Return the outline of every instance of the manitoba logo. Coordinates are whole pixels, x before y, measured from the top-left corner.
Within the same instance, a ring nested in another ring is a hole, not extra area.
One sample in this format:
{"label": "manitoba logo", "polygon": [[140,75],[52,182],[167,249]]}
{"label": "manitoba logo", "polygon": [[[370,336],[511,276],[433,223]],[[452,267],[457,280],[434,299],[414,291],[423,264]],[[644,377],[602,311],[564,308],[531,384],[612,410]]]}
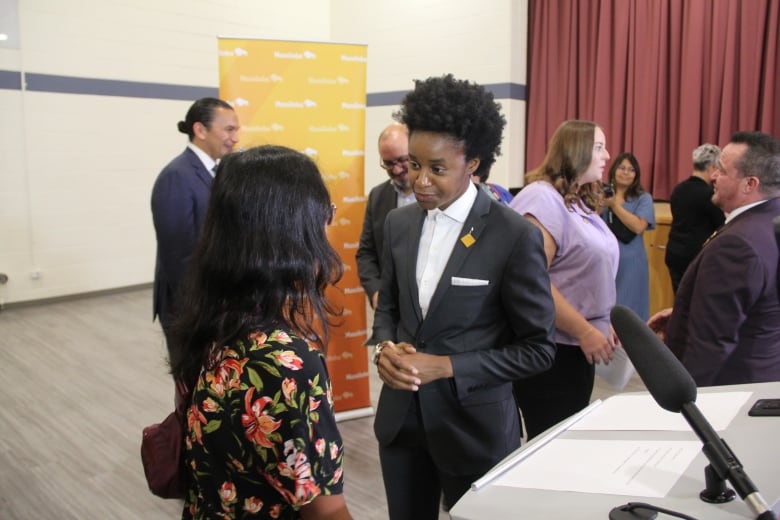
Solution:
{"label": "manitoba logo", "polygon": [[332,78],[321,78],[309,77],[307,81],[311,84],[320,85],[335,85],[337,82],[337,80]]}
{"label": "manitoba logo", "polygon": [[248,52],[240,47],[238,47],[233,50],[227,50],[229,49],[219,51],[219,56],[225,57],[238,56],[248,56]]}
{"label": "manitoba logo", "polygon": [[341,55],[341,61],[350,62],[367,62],[367,60],[366,56],[359,56]]}
{"label": "manitoba logo", "polygon": [[296,60],[300,60],[304,59],[304,55],[299,53],[293,52],[286,52],[274,51],[273,55],[275,59]]}
{"label": "manitoba logo", "polygon": [[239,81],[244,82],[271,83],[276,83],[284,81],[282,77],[276,74],[271,74],[270,76],[258,75],[245,75],[241,74],[243,75],[239,75]]}
{"label": "manitoba logo", "polygon": [[293,108],[297,109],[302,108],[316,108],[318,104],[314,101],[309,99],[305,99],[304,101],[285,101],[279,100],[275,101],[274,106],[277,108]]}

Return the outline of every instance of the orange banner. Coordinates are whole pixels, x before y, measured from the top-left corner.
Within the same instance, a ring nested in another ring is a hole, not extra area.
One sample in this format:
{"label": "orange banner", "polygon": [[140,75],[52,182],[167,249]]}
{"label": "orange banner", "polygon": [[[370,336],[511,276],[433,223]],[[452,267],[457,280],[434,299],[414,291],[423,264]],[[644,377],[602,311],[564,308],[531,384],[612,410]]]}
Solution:
{"label": "orange banner", "polygon": [[355,258],[365,209],[364,170],[367,47],[361,45],[227,38],[219,38],[220,97],[233,105],[241,124],[240,148],[246,148],[263,144],[279,144],[301,151],[309,156],[317,163],[337,208],[333,225],[328,229],[329,238],[344,263],[344,275],[336,290],[329,295],[344,308],[344,314],[331,332],[327,361],[332,382],[336,409],[341,419],[371,414],[365,341],[367,324],[365,295],[358,278]]}

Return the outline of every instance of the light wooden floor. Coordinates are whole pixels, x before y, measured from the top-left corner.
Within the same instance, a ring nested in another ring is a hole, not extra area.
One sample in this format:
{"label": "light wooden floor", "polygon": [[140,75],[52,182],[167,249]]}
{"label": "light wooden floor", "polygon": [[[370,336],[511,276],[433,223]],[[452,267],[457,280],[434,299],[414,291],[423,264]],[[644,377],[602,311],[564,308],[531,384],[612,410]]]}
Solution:
{"label": "light wooden floor", "polygon": [[[181,515],[180,502],[156,498],[147,491],[139,456],[141,428],[162,419],[172,409],[173,387],[165,365],[165,350],[159,326],[151,321],[151,289],[142,289],[107,295],[0,311],[0,520],[176,519]],[[354,519],[377,520],[388,517],[372,426],[372,416],[339,423],[346,449],[345,494]],[[375,370],[369,370],[373,405],[380,385]],[[602,398],[614,393],[598,384],[593,398]],[[626,390],[644,389],[635,376]]]}

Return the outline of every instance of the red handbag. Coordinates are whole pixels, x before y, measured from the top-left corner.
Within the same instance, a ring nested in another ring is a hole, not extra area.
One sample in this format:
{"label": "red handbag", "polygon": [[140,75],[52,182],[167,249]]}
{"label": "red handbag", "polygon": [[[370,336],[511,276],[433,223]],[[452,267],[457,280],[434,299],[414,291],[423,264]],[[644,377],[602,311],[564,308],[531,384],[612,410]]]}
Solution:
{"label": "red handbag", "polygon": [[174,412],[170,413],[162,422],[145,427],[143,431],[141,446],[141,458],[146,478],[150,491],[155,495],[162,498],[184,498],[186,487],[186,469],[183,458],[183,452],[185,435],[186,411],[190,395],[185,385],[181,381],[176,381],[176,406]]}

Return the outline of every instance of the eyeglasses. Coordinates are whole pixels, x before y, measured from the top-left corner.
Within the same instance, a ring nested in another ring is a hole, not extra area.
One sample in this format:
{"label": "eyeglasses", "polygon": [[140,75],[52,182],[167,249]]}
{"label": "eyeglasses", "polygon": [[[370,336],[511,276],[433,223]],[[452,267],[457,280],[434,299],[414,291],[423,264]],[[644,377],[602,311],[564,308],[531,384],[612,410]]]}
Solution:
{"label": "eyeglasses", "polygon": [[409,156],[402,156],[392,160],[380,160],[380,167],[388,172],[393,171],[396,166],[404,167],[409,160]]}

